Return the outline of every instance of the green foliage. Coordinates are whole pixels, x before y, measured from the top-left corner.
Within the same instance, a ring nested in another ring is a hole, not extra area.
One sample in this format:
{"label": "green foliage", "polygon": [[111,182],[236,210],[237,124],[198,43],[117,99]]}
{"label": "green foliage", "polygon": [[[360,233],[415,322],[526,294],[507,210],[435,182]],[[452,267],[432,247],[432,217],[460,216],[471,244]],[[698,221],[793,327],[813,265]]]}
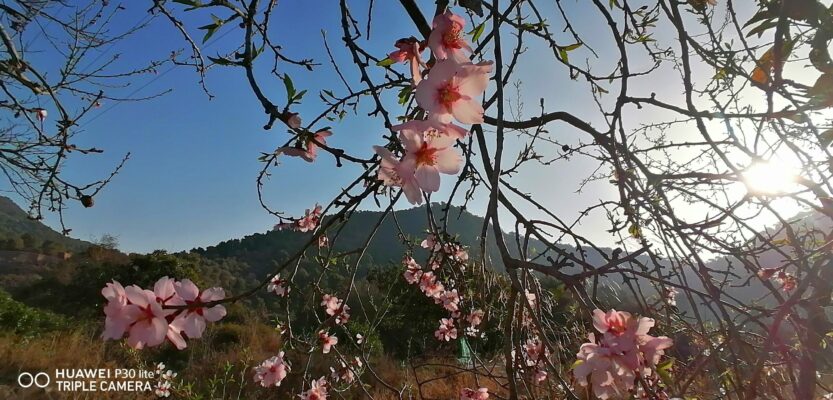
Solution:
{"label": "green foliage", "polygon": [[63,329],[69,327],[68,322],[65,318],[52,313],[32,308],[12,299],[9,294],[4,291],[0,290],[0,329],[4,332],[10,332],[21,335],[35,335],[47,332]]}

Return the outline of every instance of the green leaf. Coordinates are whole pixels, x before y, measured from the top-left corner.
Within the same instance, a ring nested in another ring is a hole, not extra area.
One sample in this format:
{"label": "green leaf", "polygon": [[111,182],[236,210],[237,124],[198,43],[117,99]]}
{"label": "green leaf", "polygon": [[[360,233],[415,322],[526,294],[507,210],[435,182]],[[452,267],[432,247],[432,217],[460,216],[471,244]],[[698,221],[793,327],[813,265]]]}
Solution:
{"label": "green leaf", "polygon": [[392,65],[396,62],[395,61],[389,58],[385,58],[385,59],[379,61],[375,64],[378,66],[384,67]]}
{"label": "green leaf", "polygon": [[403,105],[407,103],[413,90],[414,89],[410,86],[406,86],[408,87],[405,87],[401,90],[400,91],[398,95],[398,103],[399,105]]}
{"label": "green leaf", "polygon": [[477,26],[470,32],[469,33],[471,36],[471,41],[476,43],[484,31],[485,29],[485,23],[482,23]]}
{"label": "green leaf", "polygon": [[559,53],[560,57],[565,63],[569,62],[569,57],[567,52],[564,48],[560,48],[562,49],[559,49]]}
{"label": "green leaf", "polygon": [[577,49],[581,47],[582,47],[583,44],[581,43],[577,43],[570,45],[563,48],[563,50],[569,52]]}
{"label": "green leaf", "polygon": [[302,90],[296,94],[292,100],[294,101],[292,102],[300,102],[305,94],[307,93],[307,90]]}
{"label": "green leaf", "polygon": [[285,86],[286,91],[287,95],[287,100],[291,103],[296,94],[296,90],[290,76],[288,74],[284,74],[282,79]]}
{"label": "green leaf", "polygon": [[212,14],[211,16],[214,23],[199,27],[198,29],[202,30],[206,30],[206,33],[203,38],[203,43],[207,42],[210,37],[224,24],[223,20]]}
{"label": "green leaf", "polygon": [[636,223],[634,223],[629,227],[628,232],[633,238],[637,238],[637,239],[642,237],[642,230],[640,226]]}
{"label": "green leaf", "polygon": [[665,385],[669,387],[673,385],[674,380],[673,379],[672,372],[674,361],[674,359],[669,359],[664,362],[657,367],[657,371],[661,379]]}
{"label": "green leaf", "polygon": [[209,57],[211,56],[207,57],[210,61],[218,65],[225,66],[232,66],[237,64],[232,61],[221,57]]}

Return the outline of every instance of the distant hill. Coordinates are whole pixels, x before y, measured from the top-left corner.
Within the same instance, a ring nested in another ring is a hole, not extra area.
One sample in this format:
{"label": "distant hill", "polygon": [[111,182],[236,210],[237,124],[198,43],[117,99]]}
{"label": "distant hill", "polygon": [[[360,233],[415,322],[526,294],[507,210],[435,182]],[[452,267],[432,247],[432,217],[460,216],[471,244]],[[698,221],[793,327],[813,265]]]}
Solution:
{"label": "distant hill", "polygon": [[[287,230],[280,231],[275,230],[264,233],[256,233],[240,239],[233,239],[205,248],[198,248],[191,251],[207,258],[234,258],[247,263],[259,273],[270,271],[274,260],[284,260],[310,239],[311,235]],[[379,227],[365,253],[364,265],[398,265],[407,249],[399,236],[399,229],[419,247],[419,243],[425,238],[428,226],[427,214],[424,207],[397,211],[386,217]],[[333,232],[328,232],[333,248],[337,253],[361,248],[381,217],[383,212],[369,211],[357,211],[345,224],[337,238],[333,240]],[[479,248],[480,238],[483,225],[483,218],[462,210],[458,207],[452,207],[449,213],[448,232],[458,237],[459,241],[473,251]],[[499,253],[490,227],[488,231],[487,246],[487,254],[492,257],[493,265],[500,266]],[[546,248],[541,242],[533,240],[529,243],[533,254],[538,254]],[[442,215],[442,204],[431,204],[435,219]],[[587,255],[592,262],[601,262],[600,255]],[[513,244],[516,240],[508,234],[504,234],[508,244]],[[575,251],[572,247],[562,246],[566,251]],[[421,256],[426,254],[419,248],[417,254]]]}
{"label": "distant hill", "polygon": [[28,234],[37,239],[41,243],[49,241],[59,244],[69,251],[80,251],[90,246],[90,243],[77,239],[66,236],[56,231],[39,221],[31,219],[27,213],[13,201],[6,197],[0,196],[0,238],[6,239],[15,238],[19,238],[26,234]]}

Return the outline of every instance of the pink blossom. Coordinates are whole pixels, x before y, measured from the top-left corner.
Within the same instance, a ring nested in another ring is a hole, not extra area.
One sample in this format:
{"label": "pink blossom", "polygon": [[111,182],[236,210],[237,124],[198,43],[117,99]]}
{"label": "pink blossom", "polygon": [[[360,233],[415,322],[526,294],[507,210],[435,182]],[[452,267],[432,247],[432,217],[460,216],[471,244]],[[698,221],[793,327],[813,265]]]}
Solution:
{"label": "pink blossom", "polygon": [[393,126],[391,130],[398,132],[407,130],[417,132],[421,132],[426,136],[430,137],[445,136],[451,137],[455,139],[464,139],[469,133],[469,131],[452,123],[445,123],[435,119],[429,119],[425,120],[411,120],[398,125]]}
{"label": "pink blossom", "polygon": [[470,325],[470,326],[475,327],[480,325],[482,321],[482,319],[484,315],[484,311],[480,309],[478,309],[471,311],[471,312],[466,318],[466,319]]}
{"label": "pink blossom", "polygon": [[433,251],[438,249],[439,248],[439,244],[436,239],[436,236],[433,234],[428,234],[425,239],[421,242],[421,247],[427,249],[429,249]]}
{"label": "pink blossom", "polygon": [[138,311],[135,306],[129,306],[124,287],[120,283],[114,280],[112,283],[107,283],[100,293],[109,301],[104,308],[105,316],[105,328],[102,334],[103,340],[112,339],[117,340],[122,338],[130,325],[135,318],[135,315]]}
{"label": "pink blossom", "polygon": [[161,382],[158,382],[154,389],[154,394],[158,397],[169,397],[170,395],[171,382],[169,381],[163,381],[165,382],[159,381]]}
{"label": "pink blossom", "polygon": [[458,294],[457,289],[454,289],[450,291],[444,291],[439,297],[436,301],[442,304],[445,310],[451,312],[455,312],[459,310],[459,306],[460,298]]}
{"label": "pink blossom", "polygon": [[467,252],[464,247],[457,244],[447,244],[444,249],[445,253],[449,254],[453,260],[460,262],[464,262],[468,261],[469,257]]}
{"label": "pink blossom", "polygon": [[654,337],[648,334],[655,323],[653,319],[644,317],[638,318],[632,317],[630,313],[613,310],[606,313],[597,309],[593,312],[594,328],[603,334],[598,341],[593,333],[588,336],[589,342],[582,345],[577,356],[578,360],[574,372],[575,380],[582,386],[588,386],[588,375],[592,384],[593,393],[601,399],[618,398],[630,392],[634,387],[637,373],[647,377],[652,375],[653,369],[659,362],[665,350],[673,345],[672,340],[666,337]]}
{"label": "pink blossom", "polygon": [[487,388],[480,388],[475,390],[468,388],[463,388],[460,393],[460,400],[489,400],[489,395]]}
{"label": "pink blossom", "polygon": [[48,115],[48,113],[46,109],[40,108],[34,108],[36,109],[32,109],[39,121],[42,123],[44,122]]}
{"label": "pink blossom", "polygon": [[340,325],[348,322],[350,315],[349,313],[350,307],[342,302],[344,301],[334,296],[326,294],[322,298],[321,305],[325,307],[325,312],[329,315],[335,317],[336,324]]}
{"label": "pink blossom", "polygon": [[435,275],[431,271],[423,273],[420,279],[420,288],[426,296],[434,298],[438,298],[445,290],[443,284],[437,280]]}
{"label": "pink blossom", "polygon": [[411,204],[422,204],[422,198],[419,186],[414,175],[416,168],[415,160],[409,159],[397,160],[390,151],[383,147],[379,146],[374,146],[374,150],[381,158],[378,177],[386,186],[390,186],[401,187],[406,197]]}
{"label": "pink blossom", "polygon": [[319,224],[321,219],[322,211],[323,207],[317,204],[312,210],[308,209],[305,212],[305,216],[295,222],[296,230],[300,232],[306,232],[314,230]]}
{"label": "pink blossom", "polygon": [[457,338],[457,331],[454,325],[454,321],[449,318],[441,318],[438,330],[436,330],[434,334],[437,339],[441,341],[449,341]]}
{"label": "pink blossom", "polygon": [[757,274],[761,279],[768,280],[774,276],[774,274],[779,270],[776,268],[763,268],[759,270]]}
{"label": "pink blossom", "polygon": [[321,342],[322,347],[322,351],[324,354],[328,354],[333,346],[338,343],[338,338],[334,335],[330,335],[326,330],[322,330],[318,332],[319,337],[319,341]]}
{"label": "pink blossom", "polygon": [[277,356],[274,356],[264,361],[258,366],[254,368],[255,372],[254,381],[264,387],[275,387],[279,386],[290,370],[290,366],[284,361],[284,352],[280,352]]}
{"label": "pink blossom", "polygon": [[322,248],[323,247],[329,247],[329,241],[327,236],[321,235],[318,239],[318,247]]}
{"label": "pink blossom", "polygon": [[331,374],[331,378],[336,381],[343,382],[350,384],[354,382],[356,378],[353,369],[357,369],[361,368],[362,364],[361,360],[357,356],[349,365],[345,364],[342,360],[340,363],[340,368],[336,369],[330,366]]}
{"label": "pink blossom", "polygon": [[302,400],[327,400],[328,391],[327,389],[328,383],[323,376],[317,380],[311,381],[310,389],[297,396],[299,396]]}
{"label": "pink blossom", "polygon": [[670,306],[677,306],[676,297],[678,293],[679,295],[679,291],[672,287],[667,287],[663,289],[663,297],[666,303]]}
{"label": "pink blossom", "polygon": [[300,117],[298,113],[288,113],[287,122],[288,126],[293,129],[299,129],[302,123],[301,117]]}
{"label": "pink blossom", "polygon": [[389,54],[388,58],[396,63],[403,62],[409,62],[414,83],[417,84],[421,79],[420,67],[425,65],[420,57],[426,46],[425,42],[421,42],[413,37],[396,40],[395,46],[399,49]]}
{"label": "pink blossom", "polygon": [[165,340],[168,330],[168,323],[165,317],[168,313],[162,309],[162,305],[157,301],[157,297],[155,293],[149,290],[145,290],[135,285],[132,285],[125,288],[126,297],[133,307],[126,307],[121,311],[125,314],[124,318],[129,321],[128,336],[128,344],[135,349],[141,349],[145,347],[151,347],[159,345]]}
{"label": "pink blossom", "polygon": [[175,284],[176,292],[188,308],[180,313],[174,320],[171,325],[182,330],[189,338],[197,338],[201,337],[206,327],[206,321],[211,322],[216,322],[223,318],[226,314],[226,308],[222,305],[214,305],[206,308],[205,304],[221,300],[225,298],[225,293],[223,289],[217,287],[211,288],[201,291],[190,279],[185,279]]}
{"label": "pink blossom", "polygon": [[582,345],[577,356],[579,361],[573,371],[577,383],[582,386],[588,386],[588,375],[592,383],[593,393],[602,400],[623,397],[634,388],[635,373],[633,369],[625,367],[613,351],[607,347],[594,343],[594,336],[590,334],[590,342]]}
{"label": "pink blossom", "polygon": [[778,283],[782,285],[782,290],[786,291],[790,291],[796,288],[798,282],[795,276],[789,273],[783,271],[779,271],[775,279]]}
{"label": "pink blossom", "polygon": [[433,21],[431,34],[429,35],[428,44],[432,52],[437,59],[442,60],[451,59],[457,62],[465,62],[469,60],[467,54],[473,52],[471,48],[462,37],[463,30],[465,23],[463,18],[454,14],[448,10],[444,13],[436,16]]}
{"label": "pink blossom", "polygon": [[308,162],[313,162],[317,156],[317,151],[320,145],[326,145],[326,138],[333,134],[329,131],[318,131],[307,139],[304,143],[306,148],[294,147],[282,147],[277,150],[278,154],[285,154],[292,157],[299,157]]}
{"label": "pink blossom", "polygon": [[400,132],[399,137],[405,149],[405,155],[402,162],[412,162],[415,166],[415,178],[420,188],[427,192],[435,192],[439,190],[440,184],[440,173],[452,175],[457,174],[461,169],[462,158],[452,147],[455,141],[450,136],[427,136],[420,132],[408,129],[404,129]]}
{"label": "pink blossom", "polygon": [[639,338],[639,346],[644,358],[645,367],[644,375],[650,375],[651,369],[659,364],[660,358],[664,355],[664,351],[672,346],[673,342],[670,338],[663,336],[657,337],[653,337],[649,335],[645,335]]}
{"label": "pink blossom", "polygon": [[429,73],[427,78],[417,85],[415,97],[420,107],[430,113],[431,117],[445,123],[450,122],[452,117],[463,124],[478,124],[483,122],[483,115],[484,111],[478,99],[483,93],[488,85],[489,79],[488,75],[491,71],[491,62],[476,64],[468,63],[458,64],[452,61],[441,61],[434,66]]}
{"label": "pink blossom", "polygon": [[423,273],[421,266],[417,264],[415,260],[411,257],[406,257],[403,261],[404,265],[406,266],[406,270],[403,275],[406,281],[410,284],[414,284],[420,281]]}
{"label": "pink blossom", "polygon": [[280,274],[276,274],[271,280],[267,287],[267,291],[275,294],[282,297],[286,297],[290,291],[290,287],[288,285],[288,281],[280,277]]}
{"label": "pink blossom", "polygon": [[325,293],[322,298],[321,306],[325,306],[325,311],[328,315],[333,316],[337,314],[342,305],[342,301],[335,296],[330,295]]}
{"label": "pink blossom", "polygon": [[536,371],[534,377],[535,381],[538,383],[542,382],[546,380],[548,375],[547,371],[542,369],[536,369]]}
{"label": "pink blossom", "polygon": [[527,342],[523,345],[527,358],[526,362],[528,366],[533,366],[537,364],[545,354],[545,348],[542,342],[537,337],[527,339]]}

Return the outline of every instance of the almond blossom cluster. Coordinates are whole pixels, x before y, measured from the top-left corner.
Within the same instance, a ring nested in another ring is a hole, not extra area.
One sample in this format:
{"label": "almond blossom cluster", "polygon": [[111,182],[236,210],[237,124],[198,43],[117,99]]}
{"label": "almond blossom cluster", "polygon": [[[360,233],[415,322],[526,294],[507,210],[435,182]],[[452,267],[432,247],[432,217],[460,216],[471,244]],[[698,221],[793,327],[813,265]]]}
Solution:
{"label": "almond blossom cluster", "polygon": [[275,387],[279,386],[290,370],[290,366],[284,361],[284,352],[281,352],[276,355],[262,362],[259,366],[255,367],[255,372],[254,381],[264,387]]}
{"label": "almond blossom cluster", "polygon": [[762,268],[757,274],[762,279],[767,280],[772,279],[781,286],[781,289],[785,291],[790,291],[796,288],[798,281],[794,275],[787,272],[782,269],[774,268]]}
{"label": "almond blossom cluster", "polygon": [[467,130],[453,124],[453,119],[463,124],[478,124],[483,122],[483,110],[479,98],[487,87],[492,66],[491,62],[473,63],[468,60],[472,50],[462,37],[465,21],[459,16],[448,11],[435,17],[427,44],[437,61],[428,72],[427,78],[423,79],[420,69],[424,65],[421,54],[425,46],[414,38],[402,39],[396,42],[397,51],[390,54],[389,59],[394,62],[410,62],[417,104],[427,113],[427,119],[413,120],[391,128],[398,133],[404,152],[403,157],[397,158],[387,147],[373,146],[381,161],[377,177],[387,186],[400,187],[411,204],[422,204],[422,191],[430,193],[438,191],[440,186],[440,174],[456,175],[461,169],[462,157],[453,147],[457,139],[463,138],[468,134]]}
{"label": "almond blossom cluster", "polygon": [[335,296],[325,294],[322,298],[321,306],[324,306],[326,314],[334,317],[334,320],[337,325],[348,323],[350,316],[349,312],[350,308],[348,305],[342,303],[344,301]]}
{"label": "almond blossom cluster", "polygon": [[185,337],[192,339],[201,337],[206,327],[206,322],[215,322],[227,315],[224,305],[209,305],[226,297],[223,288],[211,288],[201,291],[192,281],[185,279],[179,282],[165,276],[156,282],[152,291],[133,285],[124,288],[117,280],[107,284],[101,292],[108,302],[104,308],[105,316],[105,328],[101,338],[119,340],[127,334],[127,344],[136,349],[161,345],[167,337],[179,350],[187,347]]}
{"label": "almond blossom cluster", "polygon": [[279,230],[287,229],[294,230],[298,232],[309,232],[315,230],[319,225],[321,221],[323,209],[320,205],[316,204],[312,210],[306,209],[304,217],[289,223],[282,223],[275,225],[274,229]]}
{"label": "almond blossom cluster", "polygon": [[166,365],[161,362],[156,365],[155,374],[158,379],[156,384],[154,387],[154,394],[159,398],[165,398],[170,397],[172,388],[173,380],[177,375],[177,373],[171,370],[166,370]]}
{"label": "almond blossom cluster", "polygon": [[352,384],[356,380],[356,376],[354,372],[359,370],[362,368],[363,364],[359,357],[355,357],[348,365],[342,361],[340,363],[340,367],[336,369],[337,368],[330,367],[332,380],[339,382],[343,382],[347,384]]}
{"label": "almond blossom cluster", "polygon": [[524,352],[524,361],[527,367],[533,368],[535,381],[540,383],[547,379],[546,362],[548,356],[548,352],[542,341],[536,336],[529,338],[523,346]]}
{"label": "almond blossom cluster", "polygon": [[314,162],[317,156],[317,152],[321,145],[326,145],[326,138],[332,135],[332,132],[326,130],[322,130],[305,136],[299,139],[297,146],[292,146],[282,147],[277,150],[277,154],[284,154],[293,157],[299,157],[310,163]]}
{"label": "almond blossom cluster", "polygon": [[462,388],[460,395],[460,400],[489,400],[489,395],[487,388],[480,388],[476,390],[468,388]]}
{"label": "almond blossom cluster", "polygon": [[328,388],[329,384],[323,376],[317,380],[311,381],[310,389],[306,391],[299,395],[300,400],[326,400],[328,395]]}
{"label": "almond blossom cluster", "polygon": [[592,392],[600,399],[621,398],[629,396],[634,390],[637,377],[651,377],[665,350],[671,347],[673,343],[671,339],[665,336],[655,337],[647,334],[655,324],[654,320],[646,317],[637,318],[626,312],[611,310],[606,313],[596,308],[593,313],[593,325],[600,334],[598,338],[592,332],[588,336],[589,342],[582,345],[577,355],[578,359],[573,372],[578,384],[585,387],[592,383]]}
{"label": "almond blossom cluster", "polygon": [[[442,265],[433,254],[429,259],[431,270],[425,271],[412,256],[406,256],[403,260],[404,269],[403,278],[410,284],[418,286],[425,296],[434,300],[435,304],[441,305],[444,309],[450,313],[449,318],[442,318],[434,335],[437,340],[446,342],[458,338],[460,333],[457,328],[458,320],[461,326],[464,319],[467,324],[465,335],[476,337],[479,333],[477,328],[481,323],[485,314],[482,310],[472,310],[462,321],[461,304],[462,297],[456,289],[447,289],[435,273]],[[468,254],[461,245],[440,246],[436,242],[433,235],[429,235],[422,243],[422,247],[433,249],[441,249],[445,248],[450,250],[455,260],[460,263],[468,259]]]}
{"label": "almond blossom cluster", "polygon": [[282,278],[278,272],[271,280],[267,287],[267,291],[273,293],[278,296],[283,297],[289,296],[290,289],[288,280]]}

